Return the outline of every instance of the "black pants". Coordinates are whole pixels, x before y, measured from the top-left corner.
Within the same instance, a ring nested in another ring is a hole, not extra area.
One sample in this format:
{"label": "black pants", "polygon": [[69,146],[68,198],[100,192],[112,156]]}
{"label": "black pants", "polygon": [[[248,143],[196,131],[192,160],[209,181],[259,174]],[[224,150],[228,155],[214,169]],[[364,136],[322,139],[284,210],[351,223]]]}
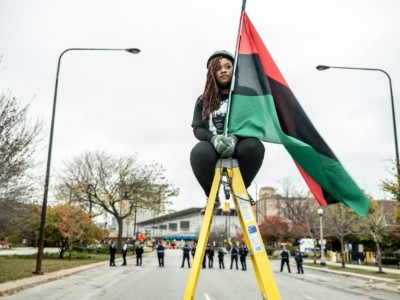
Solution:
{"label": "black pants", "polygon": [[[264,156],[265,150],[264,146],[260,140],[256,138],[241,138],[236,146],[233,158],[237,159],[238,161],[242,177],[246,188],[250,186],[253,180],[257,174],[262,164]],[[209,195],[214,177],[216,163],[220,157],[211,142],[201,141],[195,145],[191,152],[190,159],[192,168],[195,176],[207,196]]]}
{"label": "black pants", "polygon": [[160,267],[164,267],[164,254],[158,254],[158,258],[159,264]]}
{"label": "black pants", "polygon": [[209,256],[208,259],[209,264],[208,262],[208,264],[209,268],[213,268],[213,256]]}
{"label": "black pants", "polygon": [[115,254],[111,254],[110,257],[110,266],[115,266]]}
{"label": "black pants", "polygon": [[136,255],[136,264],[137,266],[141,266],[142,264],[142,255]]}
{"label": "black pants", "polygon": [[288,272],[291,273],[291,272],[289,264],[289,259],[285,258],[282,258],[281,261],[281,268],[280,270],[282,273],[283,269],[285,263],[286,264],[288,269]]}
{"label": "black pants", "polygon": [[123,264],[122,265],[126,266],[127,265],[126,258],[127,253],[123,251],[122,255],[123,259]]}
{"label": "black pants", "polygon": [[182,266],[181,266],[183,269],[185,260],[187,260],[188,266],[190,269],[190,263],[189,254],[185,255],[184,253],[183,257]]}
{"label": "black pants", "polygon": [[222,255],[222,257],[220,256],[218,257],[219,263],[219,268],[222,269],[220,268],[224,269],[224,259]]}
{"label": "black pants", "polygon": [[304,273],[303,268],[303,262],[301,261],[296,261],[297,267],[298,274],[299,273]]}
{"label": "black pants", "polygon": [[247,270],[246,261],[246,257],[244,256],[240,256],[240,260],[242,268],[242,270]]}
{"label": "black pants", "polygon": [[235,261],[236,267],[237,270],[238,268],[238,256],[231,256],[231,264],[230,269],[232,269],[234,261]]}

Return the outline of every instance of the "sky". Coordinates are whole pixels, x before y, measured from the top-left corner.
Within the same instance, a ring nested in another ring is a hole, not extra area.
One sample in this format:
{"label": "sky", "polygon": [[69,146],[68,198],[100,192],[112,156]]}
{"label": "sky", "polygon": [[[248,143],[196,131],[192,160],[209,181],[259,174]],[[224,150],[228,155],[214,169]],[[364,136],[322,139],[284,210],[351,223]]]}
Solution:
{"label": "sky", "polygon": [[[70,51],[62,56],[59,79],[51,174],[55,177],[63,163],[88,151],[105,151],[117,155],[138,154],[138,160],[144,163],[155,161],[165,166],[167,179],[180,189],[180,195],[173,199],[173,208],[177,210],[204,206],[206,199],[191,170],[189,159],[190,151],[197,141],[193,136],[191,124],[195,101],[205,86],[207,58],[216,50],[226,49],[234,53],[242,4],[242,0],[151,0],[145,1],[129,0],[38,0],[34,1],[12,0],[0,0],[0,92],[9,92],[23,103],[31,103],[30,117],[44,121],[44,144],[38,159],[46,161],[57,66],[60,54],[68,48],[139,48],[141,53],[134,55],[121,51]],[[386,196],[378,187],[383,179],[392,177],[395,149],[389,81],[383,72],[334,69],[318,72],[315,67],[322,65],[384,69],[391,77],[396,115],[400,122],[399,106],[400,96],[400,2],[396,0],[274,0],[247,0],[246,11],[293,92],[318,131],[359,186],[367,193],[378,199]],[[262,186],[271,186],[279,189],[285,177],[303,182],[290,157],[281,145],[265,144],[266,152],[263,165],[249,191],[255,197]],[[46,166],[43,162],[43,184]]]}

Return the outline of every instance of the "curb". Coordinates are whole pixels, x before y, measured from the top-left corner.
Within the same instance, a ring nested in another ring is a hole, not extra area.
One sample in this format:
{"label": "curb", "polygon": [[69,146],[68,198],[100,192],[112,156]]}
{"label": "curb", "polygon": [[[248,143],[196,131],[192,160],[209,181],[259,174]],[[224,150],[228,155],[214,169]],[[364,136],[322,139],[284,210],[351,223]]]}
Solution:
{"label": "curb", "polygon": [[320,271],[326,273],[332,273],[348,277],[356,277],[369,280],[369,284],[370,286],[378,289],[387,291],[400,293],[400,281],[393,279],[383,278],[375,276],[369,275],[365,275],[356,273],[339,271],[333,270],[323,269],[315,267],[309,266],[303,266],[303,268],[312,269],[318,271]]}
{"label": "curb", "polygon": [[30,288],[40,284],[52,281],[66,277],[89,269],[108,264],[107,260],[100,262],[69,269],[66,269],[41,275],[36,275],[29,277],[13,281],[11,281],[0,284],[0,297],[10,295],[28,288]]}

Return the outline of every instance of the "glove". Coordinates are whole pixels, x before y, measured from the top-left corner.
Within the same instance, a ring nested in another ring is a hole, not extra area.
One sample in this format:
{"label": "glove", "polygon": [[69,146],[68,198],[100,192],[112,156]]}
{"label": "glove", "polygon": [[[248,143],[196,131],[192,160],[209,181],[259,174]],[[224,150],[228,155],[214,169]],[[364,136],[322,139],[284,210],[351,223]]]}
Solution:
{"label": "glove", "polygon": [[229,137],[223,137],[223,140],[224,142],[227,146],[225,150],[223,151],[222,156],[223,157],[232,157],[234,153],[235,148],[238,141],[236,137],[235,136],[231,136]]}
{"label": "glove", "polygon": [[218,153],[221,154],[226,150],[227,146],[227,145],[224,141],[224,139],[225,137],[218,135],[216,135],[212,137],[211,142]]}

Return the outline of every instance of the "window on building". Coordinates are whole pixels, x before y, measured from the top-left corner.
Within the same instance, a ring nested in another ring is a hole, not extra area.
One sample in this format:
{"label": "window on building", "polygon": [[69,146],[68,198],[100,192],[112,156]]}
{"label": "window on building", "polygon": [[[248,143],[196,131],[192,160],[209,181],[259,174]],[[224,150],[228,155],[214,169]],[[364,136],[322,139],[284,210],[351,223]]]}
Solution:
{"label": "window on building", "polygon": [[177,223],[169,223],[168,226],[170,231],[177,231]]}
{"label": "window on building", "polygon": [[159,228],[163,230],[166,230],[167,229],[167,225],[159,225]]}
{"label": "window on building", "polygon": [[180,221],[180,229],[183,230],[189,230],[190,225],[190,221]]}

